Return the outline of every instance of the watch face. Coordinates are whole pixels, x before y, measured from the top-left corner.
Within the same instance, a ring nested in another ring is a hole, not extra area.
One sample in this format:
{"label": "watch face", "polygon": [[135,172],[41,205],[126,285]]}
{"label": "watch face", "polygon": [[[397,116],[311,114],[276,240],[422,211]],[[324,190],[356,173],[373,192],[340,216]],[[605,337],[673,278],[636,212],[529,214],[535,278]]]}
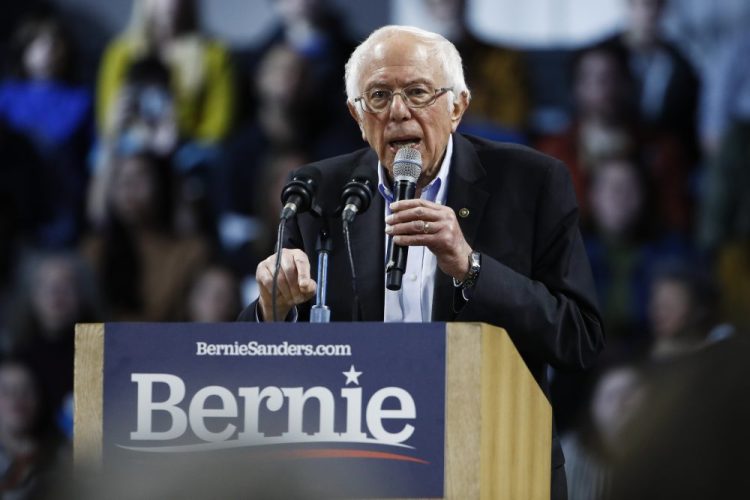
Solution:
{"label": "watch face", "polygon": [[472,287],[477,278],[480,270],[480,256],[479,252],[472,252],[469,257],[470,267],[468,272],[466,278],[463,283],[463,287],[465,288]]}
{"label": "watch face", "polygon": [[480,254],[477,252],[473,252],[471,255],[471,272],[475,273],[479,271],[480,267]]}

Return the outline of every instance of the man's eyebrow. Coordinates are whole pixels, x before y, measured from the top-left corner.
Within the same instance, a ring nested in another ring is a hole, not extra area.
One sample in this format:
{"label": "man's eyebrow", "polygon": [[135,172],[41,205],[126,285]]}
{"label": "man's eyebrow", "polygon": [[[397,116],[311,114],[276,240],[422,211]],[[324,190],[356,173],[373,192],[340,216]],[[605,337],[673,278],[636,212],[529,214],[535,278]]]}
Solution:
{"label": "man's eyebrow", "polygon": [[[391,84],[382,80],[379,80],[374,82],[369,83],[365,88],[365,90],[370,90],[374,88],[384,88],[389,89],[394,87]],[[405,88],[411,86],[418,84],[425,84],[430,86],[434,86],[434,83],[432,81],[425,78],[417,78],[407,82],[403,87]]]}

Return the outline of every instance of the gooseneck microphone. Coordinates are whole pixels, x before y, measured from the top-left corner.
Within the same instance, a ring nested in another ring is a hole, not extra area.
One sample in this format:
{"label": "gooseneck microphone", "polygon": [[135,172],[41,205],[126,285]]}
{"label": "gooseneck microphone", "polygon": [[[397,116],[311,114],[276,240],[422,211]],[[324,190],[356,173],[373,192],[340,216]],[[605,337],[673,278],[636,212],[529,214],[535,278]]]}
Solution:
{"label": "gooseneck microphone", "polygon": [[299,169],[294,175],[291,181],[286,184],[283,189],[281,195],[281,199],[283,206],[280,217],[283,221],[291,218],[300,213],[310,210],[321,179],[321,173],[318,168],[311,166],[306,166]]}
{"label": "gooseneck microphone", "polygon": [[341,197],[343,209],[341,215],[342,221],[349,223],[353,222],[358,214],[364,212],[369,208],[377,181],[377,171],[370,165],[363,163],[354,170],[351,180],[344,186]]}
{"label": "gooseneck microphone", "polygon": [[277,303],[278,279],[280,268],[285,226],[286,221],[298,214],[311,210],[316,213],[314,202],[317,191],[322,175],[319,169],[309,165],[301,168],[295,173],[291,181],[284,186],[281,195],[281,201],[283,205],[280,215],[280,221],[277,232],[277,238],[275,251],[276,255],[274,269],[272,287],[272,310],[273,320],[277,322]]}
{"label": "gooseneck microphone", "polygon": [[[422,161],[420,151],[409,147],[403,147],[397,151],[394,161],[393,170],[395,196],[394,201],[413,199],[416,191],[416,184],[422,169]],[[388,240],[388,249],[386,269],[386,286],[388,290],[396,291],[400,290],[408,256],[408,247],[393,244],[393,239],[391,235]]]}
{"label": "gooseneck microphone", "polygon": [[352,309],[352,321],[359,321],[362,317],[358,291],[356,269],[351,243],[350,224],[354,222],[357,215],[366,211],[370,206],[374,190],[378,180],[376,170],[370,165],[364,163],[356,167],[349,182],[343,188],[341,198],[343,208],[341,214],[343,232],[351,274],[351,283],[353,296]]}

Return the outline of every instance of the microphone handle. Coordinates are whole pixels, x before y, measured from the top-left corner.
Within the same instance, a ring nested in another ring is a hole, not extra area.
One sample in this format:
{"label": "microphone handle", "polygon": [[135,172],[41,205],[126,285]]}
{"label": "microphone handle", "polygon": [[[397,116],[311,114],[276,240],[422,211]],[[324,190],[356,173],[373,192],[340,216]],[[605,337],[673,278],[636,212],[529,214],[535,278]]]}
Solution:
{"label": "microphone handle", "polygon": [[[386,266],[386,288],[392,291],[396,291],[401,289],[403,275],[405,272],[408,254],[408,247],[394,244],[392,235],[388,241],[388,258]],[[416,190],[416,183],[408,180],[398,180],[396,183],[396,192],[395,201],[400,201],[414,198]]]}

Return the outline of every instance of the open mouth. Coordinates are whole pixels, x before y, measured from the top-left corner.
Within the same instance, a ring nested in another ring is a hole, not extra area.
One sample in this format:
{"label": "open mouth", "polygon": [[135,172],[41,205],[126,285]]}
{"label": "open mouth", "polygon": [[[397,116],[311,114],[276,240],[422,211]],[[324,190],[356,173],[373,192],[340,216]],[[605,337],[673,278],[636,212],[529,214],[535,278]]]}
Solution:
{"label": "open mouth", "polygon": [[397,150],[404,147],[418,147],[421,143],[421,139],[414,137],[405,138],[391,141],[389,141],[389,147],[393,150]]}

